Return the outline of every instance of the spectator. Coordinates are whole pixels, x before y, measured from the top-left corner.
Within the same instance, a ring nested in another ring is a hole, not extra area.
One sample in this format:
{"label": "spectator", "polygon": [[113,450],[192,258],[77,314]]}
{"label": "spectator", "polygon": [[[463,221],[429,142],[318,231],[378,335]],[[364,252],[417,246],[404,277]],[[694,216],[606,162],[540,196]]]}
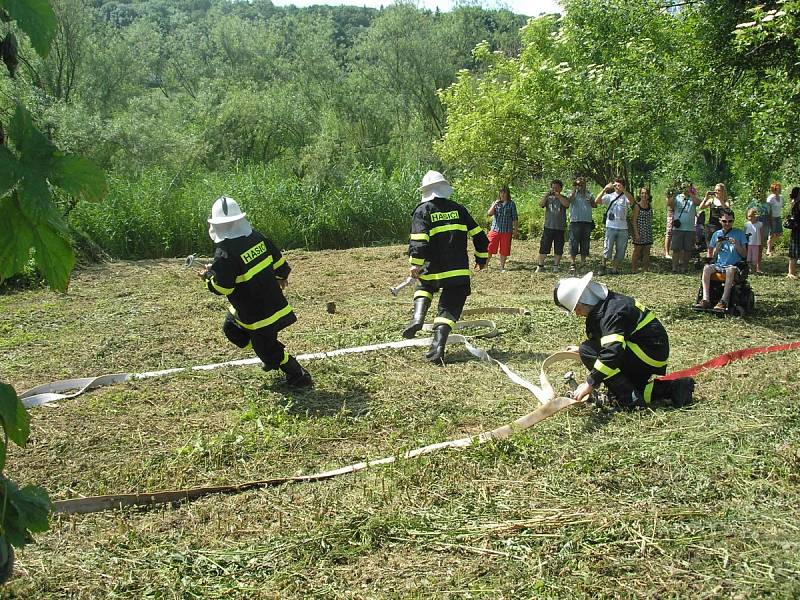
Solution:
{"label": "spectator", "polygon": [[770,193],[766,201],[770,211],[768,214],[770,218],[770,230],[767,242],[767,256],[772,256],[773,250],[774,242],[781,237],[783,232],[782,223],[782,213],[783,203],[780,195],[781,191],[781,184],[777,182],[773,182],[770,186]]}
{"label": "spectator", "polygon": [[744,230],[747,243],[747,261],[752,271],[757,274],[762,274],[760,266],[762,238],[761,237],[761,232],[763,228],[763,224],[758,219],[758,210],[750,207],[747,211],[747,220],[745,224]]}
{"label": "spectator", "polygon": [[590,247],[590,236],[594,226],[592,210],[594,206],[593,197],[587,190],[585,177],[577,177],[574,182],[574,187],[568,197],[570,205],[570,252],[571,262],[570,273],[577,273],[576,259],[579,252],[581,257],[580,268],[584,270]]}
{"label": "spectator", "polygon": [[506,259],[510,256],[512,241],[512,237],[518,237],[518,214],[516,205],[512,199],[507,185],[500,188],[498,199],[497,198],[487,211],[487,215],[493,217],[491,228],[488,234],[489,244],[488,248],[489,258],[499,251],[499,258],[500,272],[505,272]]}
{"label": "spectator", "polygon": [[[759,216],[759,220],[762,224],[761,236],[763,241],[768,242],[771,231],[772,220],[771,215],[771,207],[759,190],[755,190],[749,203],[748,204],[748,208],[753,207],[757,209]],[[766,244],[762,244],[762,253]]]}
{"label": "spectator", "polygon": [[735,278],[742,276],[742,262],[747,258],[747,241],[743,231],[738,229],[733,229],[734,215],[732,211],[725,211],[720,218],[722,229],[713,234],[709,244],[713,251],[714,263],[705,265],[702,276],[703,298],[696,304],[697,308],[706,309],[710,307],[710,282],[712,274],[716,272],[725,273],[725,280],[723,294],[720,300],[714,308],[716,310],[726,310],[729,302],[731,290]]}
{"label": "spectator", "polygon": [[572,277],[560,280],[554,290],[554,303],[568,312],[585,318],[587,339],[578,346],[567,347],[568,350],[577,351],[589,372],[585,381],[573,392],[576,400],[588,399],[594,389],[603,384],[619,406],[627,408],[649,406],[652,400],[669,400],[673,406],[683,406],[691,401],[694,384],[693,378],[682,378],[669,381],[657,380],[653,376],[664,375],[670,350],[667,332],[653,313],[635,298],[611,291],[604,285],[592,280],[592,272],[579,279]]}
{"label": "spectator", "polygon": [[[716,230],[722,229],[719,220],[723,210],[731,208],[725,185],[722,183],[717,183],[713,190],[708,190],[698,208],[698,212],[708,209],[708,216],[705,227],[705,240],[708,241]],[[708,257],[711,258],[711,250],[708,250]]]}
{"label": "spectator", "polygon": [[793,225],[790,228],[789,261],[787,278],[793,279],[797,279],[797,264],[800,259],[800,187],[793,187],[790,193],[791,206],[790,210],[790,214],[787,220],[789,225]]}
{"label": "spectator", "polygon": [[646,187],[642,187],[639,192],[639,197],[632,209],[632,215],[633,241],[634,245],[632,257],[632,271],[636,273],[640,262],[642,267],[645,271],[649,270],[650,252],[653,240],[652,227],[653,216],[652,211],[650,190]]}
{"label": "spectator", "polygon": [[672,272],[686,271],[690,257],[694,247],[696,208],[700,203],[696,189],[691,182],[684,182],[681,186],[682,192],[673,197],[667,197],[667,204],[672,207],[674,215],[672,241]]}
{"label": "spectator", "polygon": [[[672,260],[671,250],[671,246],[673,231],[673,226],[674,214],[672,206],[667,203],[667,209],[666,228],[664,242],[664,258]],[[667,199],[674,195],[668,191],[667,194]]]}
{"label": "spectator", "polygon": [[608,260],[613,258],[613,266],[611,273],[615,274],[621,270],[628,238],[627,215],[628,208],[633,202],[632,196],[625,188],[624,179],[618,178],[612,183],[607,184],[595,199],[595,206],[603,205],[607,206],[605,214],[605,234],[603,260],[601,272],[605,273]]}
{"label": "spectator", "polygon": [[566,223],[566,209],[569,205],[569,200],[561,194],[563,183],[559,180],[552,180],[549,191],[545,194],[540,202],[540,207],[545,208],[544,230],[541,238],[538,259],[537,273],[544,271],[545,258],[553,247],[554,257],[553,272],[558,272],[564,246]]}

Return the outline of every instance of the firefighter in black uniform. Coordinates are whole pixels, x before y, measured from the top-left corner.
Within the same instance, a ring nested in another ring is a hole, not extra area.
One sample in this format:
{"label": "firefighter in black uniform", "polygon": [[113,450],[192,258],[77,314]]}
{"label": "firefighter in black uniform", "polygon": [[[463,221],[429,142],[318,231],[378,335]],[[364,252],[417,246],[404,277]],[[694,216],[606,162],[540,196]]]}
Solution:
{"label": "firefighter in black uniform", "polygon": [[554,300],[557,306],[586,318],[587,339],[577,349],[583,363],[589,371],[586,381],[577,388],[574,395],[579,400],[583,399],[603,382],[621,407],[639,407],[649,405],[652,400],[670,400],[674,406],[681,406],[691,401],[695,381],[691,377],[662,382],[651,377],[665,374],[669,350],[669,342],[667,333],[655,315],[634,298],[611,291],[605,286],[592,280],[591,272],[580,278],[567,278],[559,281],[554,291]]}
{"label": "firefighter in black uniform", "polygon": [[481,270],[488,260],[488,239],[485,233],[463,206],[449,199],[454,190],[439,172],[429,170],[423,178],[420,188],[421,200],[413,212],[409,248],[410,275],[418,280],[414,295],[413,317],[403,332],[404,338],[413,338],[422,327],[435,291],[441,289],[437,313],[434,322],[433,339],[426,358],[432,362],[443,362],[445,347],[449,333],[461,315],[467,297],[470,293],[470,268],[467,250],[467,239],[471,236],[475,250],[475,270]]}
{"label": "firefighter in black uniform", "polygon": [[277,339],[277,333],[297,320],[282,291],[288,283],[290,268],[284,257],[270,240],[252,228],[235,200],[223,196],[213,203],[208,233],[215,243],[214,262],[199,273],[212,293],[226,296],[231,305],[223,325],[223,331],[230,342],[241,348],[252,348],[262,362],[264,371],[280,369],[286,374],[286,384],[296,387],[307,387],[313,385],[312,377],[285,349],[284,345]]}

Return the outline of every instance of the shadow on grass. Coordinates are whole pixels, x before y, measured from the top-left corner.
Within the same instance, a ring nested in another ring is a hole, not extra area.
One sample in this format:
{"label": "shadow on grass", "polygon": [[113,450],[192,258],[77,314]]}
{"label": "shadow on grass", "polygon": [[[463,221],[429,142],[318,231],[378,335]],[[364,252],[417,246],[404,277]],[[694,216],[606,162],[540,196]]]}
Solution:
{"label": "shadow on grass", "polygon": [[333,392],[317,388],[293,389],[281,382],[270,385],[270,389],[281,395],[284,401],[278,403],[284,406],[288,414],[295,416],[317,417],[332,416],[343,413],[353,417],[360,417],[368,412],[371,398],[370,394],[363,388],[359,386],[354,386],[343,392]]}

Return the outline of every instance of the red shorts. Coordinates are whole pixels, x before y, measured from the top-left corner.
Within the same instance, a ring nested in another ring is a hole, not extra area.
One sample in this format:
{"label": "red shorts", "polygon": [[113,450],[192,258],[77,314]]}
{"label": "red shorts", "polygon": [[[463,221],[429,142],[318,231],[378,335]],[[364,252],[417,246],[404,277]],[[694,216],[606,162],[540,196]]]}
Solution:
{"label": "red shorts", "polygon": [[488,252],[491,255],[498,253],[498,246],[499,248],[499,254],[506,257],[510,256],[512,236],[512,232],[508,232],[504,233],[492,230],[488,234],[489,243]]}

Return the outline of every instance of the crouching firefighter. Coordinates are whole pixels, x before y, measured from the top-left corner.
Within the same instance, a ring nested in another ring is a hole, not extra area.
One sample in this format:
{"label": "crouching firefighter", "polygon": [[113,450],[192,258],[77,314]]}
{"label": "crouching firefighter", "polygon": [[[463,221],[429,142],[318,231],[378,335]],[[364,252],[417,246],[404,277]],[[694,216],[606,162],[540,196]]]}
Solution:
{"label": "crouching firefighter", "polygon": [[241,348],[252,348],[262,362],[264,371],[279,369],[285,373],[287,384],[294,387],[308,387],[314,385],[311,376],[285,349],[284,345],[277,339],[277,333],[297,320],[282,291],[287,286],[290,267],[273,242],[252,228],[236,201],[227,197],[220,197],[214,202],[209,220],[209,233],[215,247],[213,263],[199,273],[212,293],[226,296],[231,305],[224,321],[222,329],[229,341]]}
{"label": "crouching firefighter", "polygon": [[554,300],[557,306],[586,318],[587,339],[578,348],[581,360],[589,371],[586,381],[575,390],[574,395],[577,400],[586,399],[601,383],[605,383],[611,399],[624,408],[649,406],[653,400],[668,401],[676,407],[691,402],[695,381],[690,378],[661,381],[652,377],[665,374],[669,350],[668,334],[655,315],[634,298],[611,291],[604,285],[592,280],[591,271],[581,278],[567,278],[559,281],[554,291]]}
{"label": "crouching firefighter", "polygon": [[467,242],[468,237],[472,238],[475,251],[475,270],[483,269],[488,259],[488,239],[485,233],[463,206],[449,199],[454,190],[440,172],[427,171],[418,190],[422,196],[412,215],[409,249],[410,275],[418,280],[415,290],[413,316],[403,332],[404,338],[412,338],[422,328],[435,291],[441,290],[434,326],[432,343],[425,357],[432,362],[443,363],[446,343],[450,332],[461,315],[467,297],[470,293],[470,269]]}

